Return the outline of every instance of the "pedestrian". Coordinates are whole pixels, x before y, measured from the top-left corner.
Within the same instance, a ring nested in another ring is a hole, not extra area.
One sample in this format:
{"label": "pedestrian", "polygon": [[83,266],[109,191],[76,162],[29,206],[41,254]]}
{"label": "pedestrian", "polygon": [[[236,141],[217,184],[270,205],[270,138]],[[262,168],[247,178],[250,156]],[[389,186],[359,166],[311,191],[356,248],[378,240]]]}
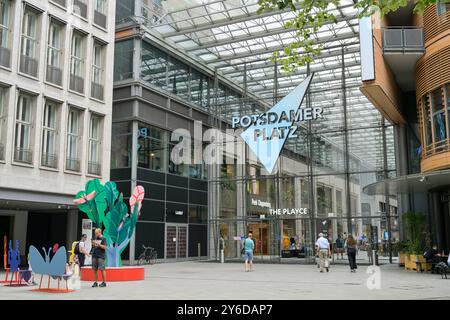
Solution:
{"label": "pedestrian", "polygon": [[[107,246],[106,239],[102,235],[101,229],[97,228],[95,231],[95,237],[92,241],[92,268],[94,272],[94,283],[91,287],[96,287],[98,286],[102,287],[106,287],[105,264],[105,255]],[[98,270],[100,270],[102,275],[102,282],[99,286],[97,281],[98,277]]]}
{"label": "pedestrian", "polygon": [[253,257],[253,253],[255,245],[254,243],[253,236],[251,231],[249,231],[248,236],[245,240],[244,238],[243,247],[244,254],[245,260],[245,272],[253,271],[253,263],[252,265]]}
{"label": "pedestrian", "polygon": [[316,254],[319,258],[320,268],[320,272],[323,273],[323,272],[324,267],[328,273],[329,271],[329,264],[328,266],[329,261],[328,260],[331,255],[330,246],[330,245],[329,241],[325,238],[324,239],[323,233],[319,233],[318,238],[316,242]]}
{"label": "pedestrian", "polygon": [[349,260],[349,264],[351,271],[352,272],[356,272],[357,267],[356,262],[357,243],[353,236],[350,234],[349,233],[346,243],[346,247],[347,255]]}
{"label": "pedestrian", "polygon": [[344,241],[341,236],[342,235],[338,235],[338,238],[336,240],[336,245],[337,259],[339,259],[339,254],[341,255],[341,259],[343,260],[344,246]]}
{"label": "pedestrian", "polygon": [[85,264],[85,257],[87,256],[89,257],[90,255],[86,248],[86,244],[87,236],[86,234],[82,234],[82,236],[78,243],[75,247],[74,252],[76,255],[78,259],[78,263],[80,268],[84,266]]}

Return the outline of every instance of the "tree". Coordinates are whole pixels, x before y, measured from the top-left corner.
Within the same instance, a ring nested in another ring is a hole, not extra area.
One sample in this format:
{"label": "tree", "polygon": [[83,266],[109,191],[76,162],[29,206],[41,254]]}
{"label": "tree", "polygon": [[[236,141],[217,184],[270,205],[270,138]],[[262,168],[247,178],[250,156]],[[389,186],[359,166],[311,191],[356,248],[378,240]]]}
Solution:
{"label": "tree", "polygon": [[[315,38],[320,28],[328,23],[337,24],[337,18],[328,8],[330,3],[339,6],[342,0],[258,0],[259,8],[257,13],[279,10],[292,10],[295,14],[295,18],[286,22],[283,26],[287,29],[296,30],[298,39],[288,45],[281,51],[277,51],[273,53],[271,60],[280,63],[283,71],[292,72],[298,68],[314,61],[314,58],[321,54],[322,44],[318,44]],[[381,17],[400,8],[407,6],[409,0],[361,0],[354,3],[353,7],[359,11],[358,18],[370,16],[376,12],[380,12]],[[414,12],[419,13],[423,12],[425,8],[439,2],[450,3],[450,0],[414,0],[415,3]]]}

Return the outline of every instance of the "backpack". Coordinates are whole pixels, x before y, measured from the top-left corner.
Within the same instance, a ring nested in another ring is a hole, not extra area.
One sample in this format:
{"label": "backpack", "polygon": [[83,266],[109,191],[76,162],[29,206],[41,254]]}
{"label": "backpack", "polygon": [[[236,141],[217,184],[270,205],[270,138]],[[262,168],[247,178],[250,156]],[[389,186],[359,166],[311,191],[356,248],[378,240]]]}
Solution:
{"label": "backpack", "polygon": [[74,248],[74,254],[79,254],[80,253],[79,246],[79,242],[77,242]]}

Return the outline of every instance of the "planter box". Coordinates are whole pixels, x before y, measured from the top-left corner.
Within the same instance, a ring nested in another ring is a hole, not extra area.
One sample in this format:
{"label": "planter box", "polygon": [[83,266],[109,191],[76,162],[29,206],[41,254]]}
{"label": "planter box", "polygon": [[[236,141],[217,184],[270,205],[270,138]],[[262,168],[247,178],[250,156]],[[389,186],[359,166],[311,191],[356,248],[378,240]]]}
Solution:
{"label": "planter box", "polygon": [[[145,276],[145,271],[144,267],[126,266],[122,267],[105,267],[106,277],[106,282],[127,281],[139,281],[144,280]],[[81,267],[81,281],[94,281],[94,273],[91,267]],[[102,272],[98,271],[98,281],[102,281],[101,273]]]}
{"label": "planter box", "polygon": [[405,254],[404,261],[404,266],[406,270],[411,270],[411,261],[410,256],[409,254]]}
{"label": "planter box", "polygon": [[406,254],[402,252],[400,252],[399,255],[399,266],[404,266],[405,264],[405,260]]}

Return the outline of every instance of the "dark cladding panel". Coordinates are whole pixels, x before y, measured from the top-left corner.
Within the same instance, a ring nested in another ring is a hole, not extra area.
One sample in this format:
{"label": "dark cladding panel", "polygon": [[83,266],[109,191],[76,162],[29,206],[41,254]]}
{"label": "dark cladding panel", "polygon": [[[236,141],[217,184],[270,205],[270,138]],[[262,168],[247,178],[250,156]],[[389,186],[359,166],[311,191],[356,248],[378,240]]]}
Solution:
{"label": "dark cladding panel", "polygon": [[123,193],[123,196],[126,197],[130,197],[131,193],[131,181],[124,181],[120,182],[116,182],[117,188],[119,192]]}
{"label": "dark cladding panel", "polygon": [[164,184],[165,182],[165,174],[160,172],[138,168],[137,171],[137,180],[140,180],[144,182],[148,182],[155,183]]}
{"label": "dark cladding panel", "polygon": [[188,206],[185,204],[167,202],[166,205],[166,222],[177,223],[187,223],[188,221]]}
{"label": "dark cladding panel", "polygon": [[112,181],[127,180],[131,180],[131,168],[122,168],[118,169],[111,169],[110,176],[110,180]]}
{"label": "dark cladding panel", "polygon": [[186,116],[190,116],[190,109],[187,107],[183,105],[172,100],[171,105],[171,110],[172,110],[178,113],[182,114]]}
{"label": "dark cladding panel", "polygon": [[127,102],[114,103],[113,106],[113,120],[119,120],[125,118],[129,118],[133,116],[133,102],[131,101],[125,101]]}
{"label": "dark cladding panel", "polygon": [[189,181],[189,187],[190,189],[194,189],[203,191],[207,191],[208,189],[208,185],[207,181],[200,180],[191,178]]}
{"label": "dark cladding panel", "polygon": [[196,204],[207,205],[207,192],[196,191],[194,190],[190,190],[189,193],[189,202],[192,204]]}
{"label": "dark cladding panel", "polygon": [[167,98],[143,88],[142,91],[142,98],[152,103],[161,107],[166,108],[167,106]]}
{"label": "dark cladding panel", "polygon": [[144,103],[140,102],[139,107],[138,116],[148,122],[156,124],[160,126],[166,126],[166,112],[159,109],[155,107],[153,107]]}
{"label": "dark cladding panel", "polygon": [[167,201],[171,201],[178,202],[187,203],[188,201],[188,191],[187,189],[177,188],[167,187]]}
{"label": "dark cladding panel", "polygon": [[164,202],[148,200],[144,199],[142,205],[141,214],[139,218],[140,221],[159,221],[164,222],[165,204]]}
{"label": "dark cladding panel", "polygon": [[168,174],[167,177],[167,185],[169,185],[181,187],[188,188],[188,183],[189,179],[185,177],[174,175]]}
{"label": "dark cladding panel", "polygon": [[165,200],[165,186],[163,185],[152,184],[139,181],[139,184],[143,186],[145,190],[145,198],[149,199],[164,200]]}
{"label": "dark cladding panel", "polygon": [[114,89],[113,94],[113,98],[114,100],[118,100],[128,98],[131,96],[131,87],[126,87],[122,88],[118,88]]}
{"label": "dark cladding panel", "polygon": [[207,256],[207,225],[194,225],[190,224],[189,227],[188,240],[189,238],[189,257],[198,257],[198,245],[200,242],[200,256]]}
{"label": "dark cladding panel", "polygon": [[204,124],[207,124],[208,122],[208,115],[201,113],[195,110],[192,110],[192,118],[195,120],[200,121]]}
{"label": "dark cladding panel", "polygon": [[168,114],[168,127],[173,130],[180,129],[180,128],[184,129],[189,130],[189,121],[186,119],[182,118],[182,117],[171,114]]}
{"label": "dark cladding panel", "polygon": [[164,234],[165,230],[164,223],[154,223],[142,222],[138,221],[136,228],[136,237],[135,256],[137,259],[142,252],[143,252],[142,245],[153,247],[157,251],[157,255],[158,259],[164,259],[164,242],[165,236]]}

